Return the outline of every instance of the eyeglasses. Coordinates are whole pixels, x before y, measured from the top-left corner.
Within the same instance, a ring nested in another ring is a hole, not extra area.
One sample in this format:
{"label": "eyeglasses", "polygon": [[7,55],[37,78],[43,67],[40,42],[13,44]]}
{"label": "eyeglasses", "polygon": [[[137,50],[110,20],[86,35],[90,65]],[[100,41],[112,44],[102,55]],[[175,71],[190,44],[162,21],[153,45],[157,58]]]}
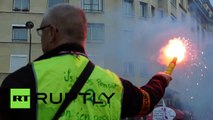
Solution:
{"label": "eyeglasses", "polygon": [[49,27],[54,26],[54,27],[56,30],[56,32],[59,32],[59,30],[53,25],[50,24],[36,29],[37,31],[37,33],[40,37],[42,34],[42,30],[44,30],[44,29]]}
{"label": "eyeglasses", "polygon": [[37,31],[37,33],[40,37],[42,34],[42,30],[44,30],[46,28],[50,27],[52,25],[50,24],[36,29]]}

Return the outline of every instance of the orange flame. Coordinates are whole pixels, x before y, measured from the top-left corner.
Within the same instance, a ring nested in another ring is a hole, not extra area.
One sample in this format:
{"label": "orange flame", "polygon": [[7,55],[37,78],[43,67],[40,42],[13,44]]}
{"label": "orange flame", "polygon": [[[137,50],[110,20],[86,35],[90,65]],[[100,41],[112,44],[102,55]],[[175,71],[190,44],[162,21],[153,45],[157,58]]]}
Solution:
{"label": "orange flame", "polygon": [[160,52],[161,52],[160,56],[159,60],[160,58],[160,63],[166,65],[168,65],[171,60],[175,57],[177,57],[177,63],[179,63],[184,60],[186,51],[186,45],[184,44],[184,40],[180,38],[175,38],[170,40],[169,40],[168,44],[161,49]]}

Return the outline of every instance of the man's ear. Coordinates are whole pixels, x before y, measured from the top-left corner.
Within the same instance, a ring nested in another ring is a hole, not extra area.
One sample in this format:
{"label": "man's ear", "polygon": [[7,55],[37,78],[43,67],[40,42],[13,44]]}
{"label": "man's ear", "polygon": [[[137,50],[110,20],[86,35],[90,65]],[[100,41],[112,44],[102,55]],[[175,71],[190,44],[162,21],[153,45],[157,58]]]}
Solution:
{"label": "man's ear", "polygon": [[56,35],[58,31],[56,27],[53,25],[51,25],[50,28],[50,33],[51,37],[50,38],[50,42],[54,42]]}

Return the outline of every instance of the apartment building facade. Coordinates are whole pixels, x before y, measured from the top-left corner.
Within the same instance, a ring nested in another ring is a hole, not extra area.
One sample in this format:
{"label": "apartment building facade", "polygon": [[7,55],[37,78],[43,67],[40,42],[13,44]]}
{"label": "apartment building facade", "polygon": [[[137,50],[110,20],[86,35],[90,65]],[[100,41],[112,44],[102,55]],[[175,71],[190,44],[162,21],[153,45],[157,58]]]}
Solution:
{"label": "apartment building facade", "polygon": [[[29,63],[42,54],[40,41],[40,37],[37,35],[36,30],[39,26],[44,12],[50,7],[58,3],[68,3],[80,7],[85,11],[88,21],[87,52],[93,62],[105,68],[110,69],[123,77],[131,80],[135,83],[140,85],[147,82],[148,80],[154,73],[150,73],[150,68],[154,68],[157,63],[150,66],[149,67],[146,61],[148,61],[144,56],[148,56],[148,53],[142,54],[135,54],[138,52],[143,51],[147,51],[146,47],[138,49],[141,46],[136,44],[130,44],[137,39],[135,33],[138,31],[134,28],[140,23],[151,21],[157,17],[170,17],[172,21],[180,20],[184,21],[185,17],[189,14],[188,7],[188,0],[9,0],[0,0],[0,17],[1,21],[0,24],[1,28],[0,37],[0,83],[8,74]],[[32,21],[35,27],[31,29],[32,34],[31,44],[30,42],[29,30],[27,29],[25,25],[27,21]],[[137,56],[142,56],[138,60]],[[134,47],[137,49],[128,49]],[[32,48],[30,50],[30,43]],[[159,64],[158,67],[162,67]]]}

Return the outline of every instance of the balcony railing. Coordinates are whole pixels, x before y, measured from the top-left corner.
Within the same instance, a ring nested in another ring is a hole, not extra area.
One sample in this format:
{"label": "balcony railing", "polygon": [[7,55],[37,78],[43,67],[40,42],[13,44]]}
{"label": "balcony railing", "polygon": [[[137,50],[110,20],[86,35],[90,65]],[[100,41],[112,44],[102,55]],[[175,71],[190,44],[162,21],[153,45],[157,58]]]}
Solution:
{"label": "balcony railing", "polygon": [[208,19],[209,19],[209,13],[204,7],[200,0],[194,0],[194,1],[198,8],[201,12],[201,14],[202,12],[204,16]]}

